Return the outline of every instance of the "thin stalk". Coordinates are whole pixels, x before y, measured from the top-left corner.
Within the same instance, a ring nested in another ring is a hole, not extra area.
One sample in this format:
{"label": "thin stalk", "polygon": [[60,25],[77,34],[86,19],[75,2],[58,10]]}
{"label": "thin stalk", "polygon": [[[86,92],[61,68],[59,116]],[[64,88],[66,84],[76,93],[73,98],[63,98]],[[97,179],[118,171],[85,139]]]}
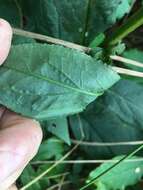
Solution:
{"label": "thin stalk", "polygon": [[88,28],[89,16],[90,12],[90,8],[91,0],[88,0],[87,3],[86,15],[85,24],[82,35],[82,43],[80,43],[84,45],[85,43],[85,38],[88,36],[86,36],[88,33],[87,34]]}
{"label": "thin stalk", "polygon": [[[75,164],[97,164],[101,163],[99,164],[104,163],[115,163],[120,160],[116,160],[108,159],[110,160],[104,159],[100,159],[102,160],[66,160],[61,162],[60,164],[70,164],[68,165],[72,164],[70,165]],[[57,162],[55,160],[51,160],[49,161],[37,161],[30,163],[33,165],[40,165],[53,164]],[[130,163],[131,162],[139,162],[143,161],[143,158],[139,158],[137,159],[133,159],[125,160],[124,162]],[[47,178],[50,179],[51,179],[51,177]]]}
{"label": "thin stalk", "polygon": [[89,182],[89,183],[81,188],[79,189],[81,190],[85,190],[86,189],[93,184],[101,177],[105,175],[114,168],[124,161],[131,158],[133,156],[142,149],[143,149],[143,145],[142,145],[136,149],[132,152],[121,159],[114,164],[106,170],[102,172],[100,173],[102,174],[100,174]]}
{"label": "thin stalk", "polygon": [[19,13],[20,23],[20,28],[23,28],[23,15],[21,6],[20,6],[18,1],[16,0],[14,0],[15,3]]}
{"label": "thin stalk", "polygon": [[70,42],[62,40],[48,36],[40,34],[39,34],[32,32],[27,31],[15,28],[13,28],[13,34],[21,36],[30,38],[38,40],[45,41],[45,42],[54,44],[61,45],[68,48],[75,49],[79,51],[81,51],[85,53],[89,53],[91,50],[91,48],[83,46]]}
{"label": "thin stalk", "polygon": [[[45,189],[48,190],[53,190],[58,188],[59,184],[55,184],[57,185],[53,185],[52,187]],[[71,181],[65,181],[63,184],[63,186],[70,185],[68,184],[73,184],[73,182]],[[81,179],[78,181],[81,182],[85,181],[85,178]]]}
{"label": "thin stalk", "polygon": [[113,60],[121,62],[127,64],[134,65],[134,66],[143,68],[143,63],[141,62],[140,62],[130,59],[125,58],[120,56],[112,55],[109,57]]}
{"label": "thin stalk", "polygon": [[[99,146],[103,147],[101,146],[105,147],[110,146],[135,146],[143,144],[143,140],[139,141],[126,141],[112,142],[102,142],[94,141],[96,142],[82,141],[80,144],[80,146],[91,146],[95,147],[97,146],[101,147]],[[80,141],[79,140],[71,139],[72,144],[78,144]]]}
{"label": "thin stalk", "polygon": [[[59,184],[58,184],[51,186],[52,187],[45,189],[48,190],[53,190],[58,188],[59,186]],[[72,183],[71,181],[65,181],[63,184],[63,186],[68,185]]]}
{"label": "thin stalk", "polygon": [[60,182],[57,190],[62,190],[62,189],[65,179],[65,177],[67,176],[63,175],[61,181]]}
{"label": "thin stalk", "polygon": [[56,162],[49,168],[42,173],[37,177],[21,188],[20,189],[20,190],[24,190],[30,187],[34,184],[41,179],[50,172],[56,167],[63,161],[73,153],[77,148],[80,144],[81,143],[77,144],[66,154],[59,160]]}
{"label": "thin stalk", "polygon": [[124,75],[136,77],[143,78],[143,72],[140,72],[128,69],[122,68],[116,66],[112,66],[112,69],[116,72],[120,74],[124,74]]}
{"label": "thin stalk", "polygon": [[126,23],[121,26],[121,27],[117,29],[115,33],[113,33],[113,35],[105,40],[104,44],[106,47],[109,46],[113,46],[117,44],[119,42],[124,38],[130,34],[130,33],[134,31],[139,27],[142,25],[143,25],[143,7],[141,8],[132,16],[128,19]]}

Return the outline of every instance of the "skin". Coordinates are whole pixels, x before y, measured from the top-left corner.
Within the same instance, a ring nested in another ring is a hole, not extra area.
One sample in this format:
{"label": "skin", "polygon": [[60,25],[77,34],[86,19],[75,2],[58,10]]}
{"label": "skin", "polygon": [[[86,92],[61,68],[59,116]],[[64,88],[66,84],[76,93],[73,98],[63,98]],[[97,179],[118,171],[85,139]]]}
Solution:
{"label": "skin", "polygon": [[[42,132],[38,122],[35,121],[21,116],[17,114],[10,111],[3,107],[0,107],[0,190],[17,190],[16,186],[14,185],[13,185],[16,180],[22,172],[23,170],[29,162],[35,155],[37,152],[42,139]],[[2,65],[7,57],[10,49],[12,36],[12,31],[11,27],[5,20],[1,19],[0,20],[0,65]]]}

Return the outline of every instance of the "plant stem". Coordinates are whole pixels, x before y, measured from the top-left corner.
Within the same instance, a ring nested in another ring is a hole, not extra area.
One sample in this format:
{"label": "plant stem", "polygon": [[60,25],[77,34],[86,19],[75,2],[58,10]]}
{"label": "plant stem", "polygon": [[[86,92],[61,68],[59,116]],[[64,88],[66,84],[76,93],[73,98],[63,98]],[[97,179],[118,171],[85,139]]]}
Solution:
{"label": "plant stem", "polygon": [[63,161],[68,157],[75,151],[73,150],[76,150],[80,144],[81,143],[77,144],[66,154],[59,160],[56,162],[50,167],[38,176],[33,180],[31,181],[27,184],[21,188],[19,189],[21,190],[25,190],[30,187],[42,178],[52,170],[56,167]]}
{"label": "plant stem", "polygon": [[[126,141],[112,142],[100,142],[96,141],[92,142],[86,141],[82,141],[80,144],[80,146],[93,146],[93,147],[97,146],[101,146],[105,147],[110,146],[135,146],[143,144],[143,143],[142,139],[141,141]],[[72,144],[78,144],[80,141],[79,140],[71,139]]]}
{"label": "plant stem", "polygon": [[91,0],[88,0],[87,2],[86,15],[85,23],[84,28],[82,34],[82,40],[81,44],[83,44],[84,46],[85,42],[86,34],[88,30],[88,25],[90,12],[90,8]]}
{"label": "plant stem", "polygon": [[125,24],[124,24],[119,28],[117,30],[114,34],[113,32],[113,35],[105,40],[104,44],[106,47],[109,46],[113,46],[117,44],[119,42],[129,34],[135,30],[142,25],[143,25],[143,7],[139,9],[134,15],[129,18]]}
{"label": "plant stem", "polygon": [[89,53],[91,50],[91,48],[83,46],[70,42],[62,40],[48,36],[40,34],[39,34],[32,32],[27,31],[15,28],[13,28],[13,34],[21,36],[30,38],[38,40],[45,41],[45,42],[54,44],[61,45],[65,47],[72,48],[70,49],[75,49],[79,51],[81,51],[85,53]]}
{"label": "plant stem", "polygon": [[21,6],[20,6],[18,1],[16,0],[14,0],[15,3],[19,13],[20,23],[20,28],[23,28],[23,15]]}
{"label": "plant stem", "polygon": [[[68,165],[73,164],[97,164],[101,163],[99,164],[104,163],[115,163],[120,160],[116,160],[108,159],[109,160],[105,159],[96,160],[98,159],[95,160],[66,160],[61,162],[60,164],[70,164]],[[39,161],[31,162],[32,165],[40,165],[53,164],[57,162],[56,160],[52,160],[48,161]],[[123,161],[127,163],[131,162],[135,163],[133,162],[140,162],[142,161],[143,163],[143,158],[140,158],[136,159],[130,159]],[[51,179],[51,177],[47,178],[50,179]],[[59,176],[61,176],[60,174]]]}
{"label": "plant stem", "polygon": [[81,188],[79,189],[81,190],[85,190],[86,189],[93,184],[101,177],[105,175],[114,168],[121,163],[126,160],[129,159],[142,149],[143,149],[143,145],[142,145],[136,149],[132,152],[124,157],[120,160],[118,161],[106,170],[101,173],[96,177],[91,180],[88,184]]}
{"label": "plant stem", "polygon": [[134,66],[143,68],[143,63],[142,62],[134,61],[136,60],[129,59],[119,56],[115,55],[111,55],[110,57],[112,60],[127,64],[134,65]]}
{"label": "plant stem", "polygon": [[128,69],[122,68],[116,66],[112,66],[112,69],[116,72],[120,74],[122,74],[134,77],[138,77],[143,78],[143,72],[140,72]]}

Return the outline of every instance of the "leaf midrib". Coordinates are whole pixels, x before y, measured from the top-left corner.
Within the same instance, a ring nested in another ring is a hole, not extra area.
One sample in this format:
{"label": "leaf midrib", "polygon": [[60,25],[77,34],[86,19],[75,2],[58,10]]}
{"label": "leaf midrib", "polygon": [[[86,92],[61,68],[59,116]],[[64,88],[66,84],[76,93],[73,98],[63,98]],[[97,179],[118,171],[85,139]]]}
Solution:
{"label": "leaf midrib", "polygon": [[73,91],[88,95],[93,96],[98,96],[103,94],[103,91],[102,93],[100,92],[94,93],[83,90],[69,86],[64,84],[52,79],[46,77],[38,74],[39,75],[34,74],[30,72],[25,72],[21,70],[17,69],[13,67],[10,67],[6,65],[5,65],[2,67],[10,70],[13,70],[17,72],[21,73],[25,75],[31,76],[41,80],[44,80],[52,84],[53,84],[66,88],[70,90],[74,90]]}

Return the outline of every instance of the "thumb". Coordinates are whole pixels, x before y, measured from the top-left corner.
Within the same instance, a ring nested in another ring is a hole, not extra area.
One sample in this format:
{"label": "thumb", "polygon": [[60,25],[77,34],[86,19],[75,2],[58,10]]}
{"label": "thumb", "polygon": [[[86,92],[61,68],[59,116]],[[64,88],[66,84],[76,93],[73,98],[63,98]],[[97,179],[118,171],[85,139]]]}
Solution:
{"label": "thumb", "polygon": [[38,122],[35,121],[27,118],[25,118],[7,110],[5,110],[2,115],[0,121],[0,190],[5,190],[13,184],[31,159],[34,157],[38,150],[42,137],[42,132]]}
{"label": "thumb", "polygon": [[8,55],[10,49],[12,37],[12,29],[9,23],[6,21],[2,19],[0,19],[0,65],[4,62]]}

